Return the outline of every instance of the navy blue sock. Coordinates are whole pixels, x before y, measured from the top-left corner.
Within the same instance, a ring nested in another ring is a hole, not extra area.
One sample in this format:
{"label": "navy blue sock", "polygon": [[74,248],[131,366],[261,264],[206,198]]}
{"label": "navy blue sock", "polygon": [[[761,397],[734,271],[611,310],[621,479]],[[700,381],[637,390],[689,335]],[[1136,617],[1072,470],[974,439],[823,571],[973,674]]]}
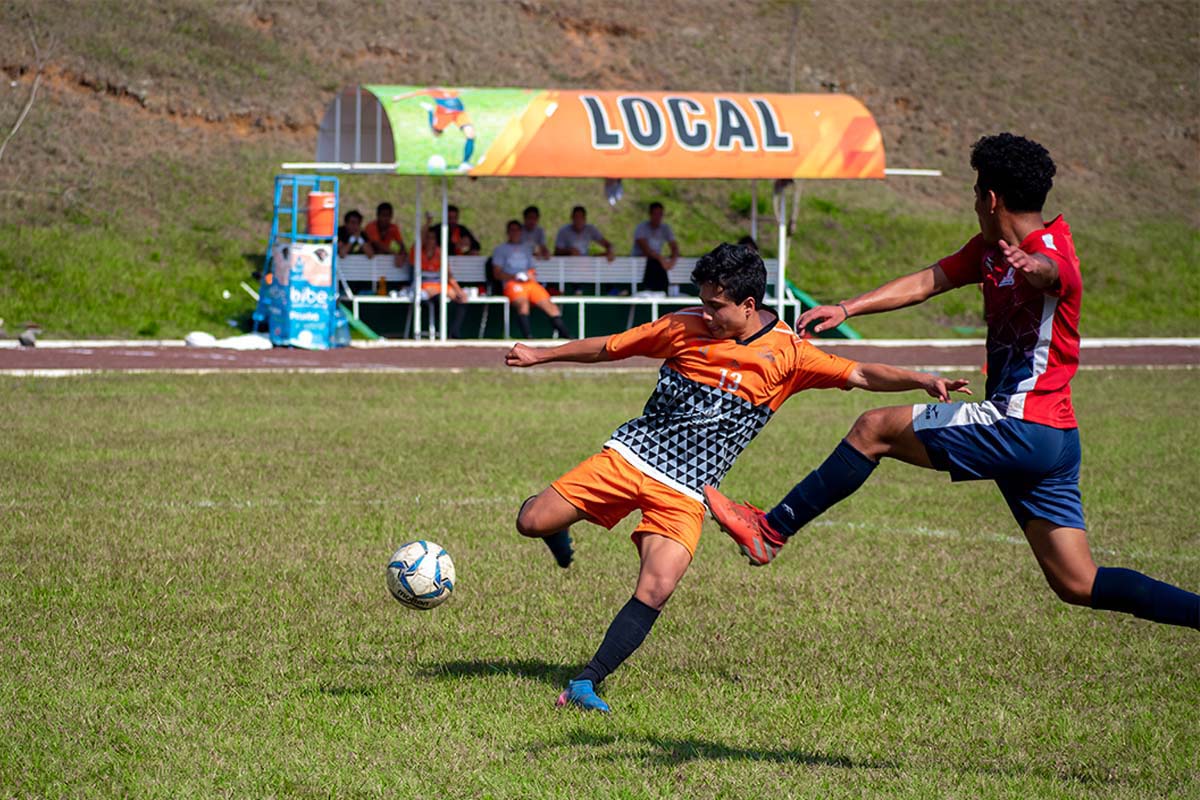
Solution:
{"label": "navy blue sock", "polygon": [[589,663],[576,678],[576,680],[591,680],[595,686],[616,669],[641,645],[660,613],[633,596],[618,613],[611,624],[598,650]]}
{"label": "navy blue sock", "polygon": [[475,138],[467,138],[464,147],[463,162],[469,162],[474,151],[475,145]]}
{"label": "navy blue sock", "polygon": [[819,515],[857,490],[870,476],[877,464],[843,439],[826,460],[800,483],[796,485],[780,503],[767,514],[767,521],[776,532],[789,537]]}
{"label": "navy blue sock", "polygon": [[565,568],[569,567],[573,559],[572,540],[569,533],[569,529],[565,529],[543,539],[560,567]]}
{"label": "navy blue sock", "polygon": [[1154,579],[1131,569],[1100,567],[1097,572],[1092,591],[1092,607],[1096,609],[1126,612],[1141,618],[1161,623],[1184,626],[1200,629],[1200,596]]}

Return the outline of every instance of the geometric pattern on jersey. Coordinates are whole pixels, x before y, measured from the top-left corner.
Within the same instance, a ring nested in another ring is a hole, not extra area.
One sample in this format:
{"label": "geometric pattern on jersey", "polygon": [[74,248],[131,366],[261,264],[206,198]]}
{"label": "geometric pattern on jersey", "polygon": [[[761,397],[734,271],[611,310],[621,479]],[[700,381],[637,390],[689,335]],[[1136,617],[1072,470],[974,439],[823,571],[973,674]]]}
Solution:
{"label": "geometric pattern on jersey", "polygon": [[661,368],[657,386],[644,407],[642,416],[624,423],[613,434],[606,446],[614,449],[645,473],[688,496],[701,501],[703,485],[708,484],[717,487],[736,459],[773,415],[769,405],[756,406],[734,393],[691,380],[665,365]]}

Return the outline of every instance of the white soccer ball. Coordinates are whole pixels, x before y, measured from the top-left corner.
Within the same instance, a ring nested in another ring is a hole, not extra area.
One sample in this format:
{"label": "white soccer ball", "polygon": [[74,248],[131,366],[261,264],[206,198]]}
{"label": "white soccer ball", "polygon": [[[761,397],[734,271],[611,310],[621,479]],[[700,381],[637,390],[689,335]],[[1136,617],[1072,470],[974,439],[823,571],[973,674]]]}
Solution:
{"label": "white soccer ball", "polygon": [[454,565],[447,551],[436,543],[422,540],[408,543],[402,546],[393,554],[387,567],[387,586],[392,595],[402,604],[414,609],[427,610],[436,607],[449,598],[453,590],[456,578]]}
{"label": "white soccer ball", "polygon": [[447,167],[447,163],[444,157],[438,154],[435,154],[430,156],[427,162],[427,169],[431,172],[440,172],[445,171]]}

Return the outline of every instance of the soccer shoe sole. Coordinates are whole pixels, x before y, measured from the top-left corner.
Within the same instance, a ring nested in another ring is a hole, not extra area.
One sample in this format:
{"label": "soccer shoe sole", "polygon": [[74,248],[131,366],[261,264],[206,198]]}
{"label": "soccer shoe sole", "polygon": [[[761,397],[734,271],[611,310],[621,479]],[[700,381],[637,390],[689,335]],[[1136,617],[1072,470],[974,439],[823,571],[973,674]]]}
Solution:
{"label": "soccer shoe sole", "polygon": [[[769,546],[765,544],[761,536],[754,536],[750,544],[745,543],[739,535],[732,531],[717,515],[714,506],[726,507],[734,504],[711,487],[705,486],[703,490],[705,501],[711,517],[721,530],[733,539],[739,550],[752,566],[757,567],[765,566],[771,562],[778,553],[780,548],[776,548],[771,553]],[[714,503],[714,494],[716,499]]]}

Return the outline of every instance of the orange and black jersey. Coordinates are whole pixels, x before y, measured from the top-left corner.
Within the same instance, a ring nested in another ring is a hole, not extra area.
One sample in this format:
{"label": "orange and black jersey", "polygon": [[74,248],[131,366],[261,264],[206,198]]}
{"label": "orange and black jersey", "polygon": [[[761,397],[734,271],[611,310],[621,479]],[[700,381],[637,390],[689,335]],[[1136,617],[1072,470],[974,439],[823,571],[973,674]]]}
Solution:
{"label": "orange and black jersey", "polygon": [[688,308],[608,338],[606,349],[613,359],[637,356],[665,359],[657,385],[640,416],[620,426],[606,444],[643,473],[699,501],[704,484],[718,486],[738,456],[789,396],[808,388],[845,388],[855,362],[825,353],[798,337],[790,327],[776,318],[747,340],[712,339],[700,308]]}

